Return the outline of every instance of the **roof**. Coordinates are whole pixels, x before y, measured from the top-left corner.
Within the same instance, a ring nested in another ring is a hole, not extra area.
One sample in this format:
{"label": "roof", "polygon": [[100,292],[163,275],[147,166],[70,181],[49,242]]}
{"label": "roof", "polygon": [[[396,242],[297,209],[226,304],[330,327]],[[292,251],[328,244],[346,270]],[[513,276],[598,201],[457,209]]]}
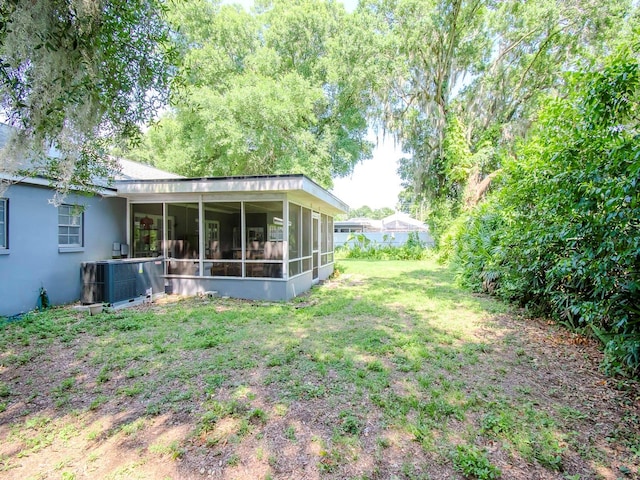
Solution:
{"label": "roof", "polygon": [[422,231],[428,231],[429,229],[427,225],[420,221],[403,212],[396,212],[382,220],[383,226],[384,229],[390,231],[399,230]]}
{"label": "roof", "polygon": [[381,230],[383,226],[381,220],[377,220],[364,217],[355,217],[350,219],[342,221],[335,221],[333,226],[348,227],[366,227],[373,230]]}
{"label": "roof", "polygon": [[115,175],[115,180],[145,180],[179,178],[185,178],[179,175],[159,169],[155,167],[130,160],[121,158],[117,158],[117,162],[122,170]]}
{"label": "roof", "polygon": [[356,226],[363,227],[368,227],[372,229],[384,231],[429,231],[429,227],[425,224],[405,213],[401,212],[397,212],[381,220],[377,220],[361,217],[352,218],[344,221],[338,221],[334,222],[334,226],[341,227],[352,227]]}
{"label": "roof", "polygon": [[[155,179],[184,178],[179,175],[159,169],[155,167],[130,160],[121,158],[115,158],[115,159],[121,171],[115,173],[114,180],[151,180]],[[11,178],[11,181],[15,181],[40,185],[49,186],[49,180],[43,175],[32,178]],[[8,142],[13,127],[0,122],[0,149]],[[104,189],[103,194],[113,195],[113,193],[107,193],[114,190],[106,179],[102,178],[97,178],[92,182],[97,186]],[[30,162],[26,160],[22,160],[18,164],[23,167],[29,166]],[[8,178],[8,174],[0,172],[0,176]],[[57,155],[57,151],[51,151],[51,155]]]}
{"label": "roof", "polygon": [[263,194],[272,193],[287,193],[293,201],[297,199],[313,205],[322,206],[325,211],[334,214],[347,212],[349,208],[344,202],[303,174],[289,174],[287,175],[265,175],[189,178],[173,178],[149,180],[116,180],[115,185],[119,195],[132,199],[144,199],[149,200],[158,195],[178,195],[183,196],[189,194],[242,194],[249,195],[257,193]]}

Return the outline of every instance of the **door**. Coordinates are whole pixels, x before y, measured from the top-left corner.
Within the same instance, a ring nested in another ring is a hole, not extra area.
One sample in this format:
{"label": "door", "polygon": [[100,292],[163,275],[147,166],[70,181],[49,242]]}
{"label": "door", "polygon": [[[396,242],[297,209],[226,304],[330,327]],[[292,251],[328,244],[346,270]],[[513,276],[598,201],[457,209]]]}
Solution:
{"label": "door", "polygon": [[220,252],[219,237],[220,227],[218,221],[206,220],[205,223],[205,258],[210,259],[220,258]]}
{"label": "door", "polygon": [[319,254],[320,255],[319,247],[320,243],[320,233],[321,225],[320,218],[319,214],[314,213],[312,220],[312,277],[314,282],[318,280],[319,276],[319,271],[318,267],[320,262]]}

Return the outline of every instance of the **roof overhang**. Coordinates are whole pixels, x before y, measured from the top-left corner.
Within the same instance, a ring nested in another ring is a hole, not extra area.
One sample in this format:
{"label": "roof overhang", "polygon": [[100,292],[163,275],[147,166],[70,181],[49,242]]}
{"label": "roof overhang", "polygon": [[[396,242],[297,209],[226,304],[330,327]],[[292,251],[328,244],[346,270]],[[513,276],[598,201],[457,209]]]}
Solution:
{"label": "roof overhang", "polygon": [[[7,181],[10,185],[17,184],[39,186],[52,189],[53,187],[50,179],[41,176],[27,177],[21,177],[0,173],[0,179]],[[117,197],[117,192],[115,188],[111,188],[104,186],[95,186],[97,187],[90,192],[103,197]],[[87,191],[80,187],[72,185],[68,188],[73,192],[82,192]]]}
{"label": "roof overhang", "polygon": [[349,211],[349,206],[304,175],[292,175],[221,177],[197,178],[186,178],[147,180],[130,180],[116,181],[115,186],[120,196],[133,200],[158,196],[159,201],[164,196],[199,194],[230,194],[255,193],[274,194],[279,193],[288,194],[291,198],[321,206],[325,212],[333,215]]}

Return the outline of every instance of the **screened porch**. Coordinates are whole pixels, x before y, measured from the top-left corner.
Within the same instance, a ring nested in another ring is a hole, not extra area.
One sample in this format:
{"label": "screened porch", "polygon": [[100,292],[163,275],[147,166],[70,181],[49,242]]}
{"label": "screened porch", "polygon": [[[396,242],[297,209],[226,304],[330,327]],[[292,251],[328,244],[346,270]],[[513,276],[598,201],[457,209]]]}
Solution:
{"label": "screened porch", "polygon": [[222,277],[287,279],[309,272],[313,278],[318,278],[318,268],[333,263],[333,217],[290,201],[241,201],[129,202],[129,222],[131,253],[134,258],[153,257],[165,257],[165,275],[187,277]]}

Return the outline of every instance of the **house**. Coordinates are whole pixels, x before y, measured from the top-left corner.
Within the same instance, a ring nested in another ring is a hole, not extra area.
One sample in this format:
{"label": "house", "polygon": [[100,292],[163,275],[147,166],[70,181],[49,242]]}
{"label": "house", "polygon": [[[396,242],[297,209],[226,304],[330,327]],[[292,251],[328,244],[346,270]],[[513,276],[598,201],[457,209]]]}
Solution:
{"label": "house", "polygon": [[428,246],[433,246],[434,242],[427,225],[402,212],[397,212],[381,220],[377,220],[366,218],[354,218],[343,221],[338,221],[334,222],[334,244],[337,246],[342,246],[352,238],[354,233],[362,234],[372,242],[388,244],[394,246],[400,246],[405,244],[411,235],[417,235],[418,239]]}
{"label": "house", "polygon": [[123,159],[121,175],[111,187],[103,187],[96,196],[69,195],[63,205],[56,207],[49,202],[53,194],[46,178],[25,178],[10,186],[0,199],[0,316],[9,316],[35,309],[41,288],[45,289],[51,304],[64,304],[91,297],[102,280],[96,278],[96,265],[108,267],[115,277],[109,281],[110,288],[126,298],[142,295],[140,278],[144,275],[158,276],[148,286],[182,294],[215,291],[219,294],[248,299],[287,300],[307,290],[315,283],[329,277],[333,271],[333,216],[349,209],[345,204],[304,175],[289,175],[212,178],[186,178]]}

